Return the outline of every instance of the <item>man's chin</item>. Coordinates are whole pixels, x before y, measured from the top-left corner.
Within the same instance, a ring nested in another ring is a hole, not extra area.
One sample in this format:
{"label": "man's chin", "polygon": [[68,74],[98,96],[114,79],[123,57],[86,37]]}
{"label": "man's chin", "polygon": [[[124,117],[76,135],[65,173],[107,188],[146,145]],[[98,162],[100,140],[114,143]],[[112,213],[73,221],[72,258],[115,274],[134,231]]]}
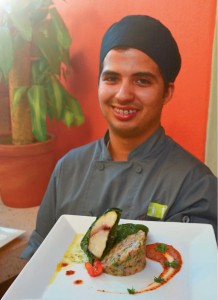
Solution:
{"label": "man's chin", "polygon": [[126,128],[128,127],[123,128],[119,127],[120,128],[116,127],[112,127],[108,130],[110,131],[115,135],[120,137],[121,138],[136,138],[138,134],[137,130],[134,128]]}

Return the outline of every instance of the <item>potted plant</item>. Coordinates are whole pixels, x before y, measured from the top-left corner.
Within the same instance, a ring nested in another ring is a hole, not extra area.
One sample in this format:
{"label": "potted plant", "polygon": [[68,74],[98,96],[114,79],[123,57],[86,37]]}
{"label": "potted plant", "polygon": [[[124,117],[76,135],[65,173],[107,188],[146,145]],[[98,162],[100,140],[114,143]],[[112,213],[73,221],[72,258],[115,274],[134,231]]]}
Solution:
{"label": "potted plant", "polygon": [[[69,50],[71,43],[71,38],[65,24],[57,10],[52,0],[2,0],[0,4],[0,81],[8,85],[11,111],[11,137],[0,137],[0,192],[3,202],[10,206],[25,207],[39,204],[54,165],[49,159],[44,157],[44,150],[51,158],[51,147],[54,143],[52,137],[48,135],[46,128],[46,120],[47,116],[64,122],[69,127],[83,124],[84,118],[79,102],[65,89],[65,82],[71,66],[69,54]],[[30,191],[35,185],[35,191],[25,192],[28,199],[22,204],[23,194],[19,196],[20,185],[27,186]],[[20,177],[18,167],[21,173],[25,173],[27,178],[31,177],[31,182],[17,183]],[[28,171],[32,171],[34,161],[37,168],[41,165],[41,170],[37,170],[37,177],[32,178]],[[11,169],[13,161],[19,164],[7,180],[6,175],[10,173],[6,169],[7,165]],[[41,189],[39,186],[40,177],[48,168],[48,173]],[[43,156],[42,162],[36,160],[36,152]],[[26,160],[30,153],[35,154],[28,164]],[[21,159],[25,160],[25,168],[21,164]],[[12,162],[8,157],[9,153],[13,156]],[[15,189],[13,192],[11,186],[14,181]],[[7,182],[11,185],[9,189],[5,187]],[[46,160],[50,166],[45,166]],[[47,148],[42,151],[41,147]],[[32,199],[32,203],[28,203]]]}

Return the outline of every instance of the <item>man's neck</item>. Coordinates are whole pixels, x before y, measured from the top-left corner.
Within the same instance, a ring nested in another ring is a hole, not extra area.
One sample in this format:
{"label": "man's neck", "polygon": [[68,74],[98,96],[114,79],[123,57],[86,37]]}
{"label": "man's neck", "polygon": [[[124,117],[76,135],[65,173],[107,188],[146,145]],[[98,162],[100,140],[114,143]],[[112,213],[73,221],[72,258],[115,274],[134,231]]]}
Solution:
{"label": "man's neck", "polygon": [[143,136],[143,138],[134,137],[130,138],[130,137],[127,138],[116,135],[109,131],[109,135],[110,139],[108,143],[107,147],[110,153],[113,160],[116,161],[127,161],[128,159],[128,155],[129,155],[131,151],[144,142],[151,136],[153,132],[150,132],[147,136]]}
{"label": "man's neck", "polygon": [[129,147],[128,142],[129,141],[116,140],[112,139],[112,140],[110,139],[108,144],[107,146],[113,160],[116,161],[126,161],[128,160],[128,156],[129,154],[132,150],[133,149]]}

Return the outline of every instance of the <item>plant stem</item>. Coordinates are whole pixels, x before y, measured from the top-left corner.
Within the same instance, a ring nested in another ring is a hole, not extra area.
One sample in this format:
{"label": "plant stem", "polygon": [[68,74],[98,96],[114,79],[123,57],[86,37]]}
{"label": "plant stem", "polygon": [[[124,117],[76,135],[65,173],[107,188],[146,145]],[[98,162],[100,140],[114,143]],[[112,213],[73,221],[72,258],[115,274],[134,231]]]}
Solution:
{"label": "plant stem", "polygon": [[[30,108],[29,108],[27,96],[23,96],[19,104],[14,108],[13,113],[11,109],[11,122],[12,138],[13,144],[28,144],[33,143],[34,139],[32,132],[31,118],[30,113]],[[14,59],[13,66],[10,72],[9,77],[9,83],[10,91],[9,89],[10,97],[10,105],[12,109],[13,94],[14,88],[22,86],[26,86],[30,84],[30,45],[26,43],[26,46],[18,51],[17,50]]]}

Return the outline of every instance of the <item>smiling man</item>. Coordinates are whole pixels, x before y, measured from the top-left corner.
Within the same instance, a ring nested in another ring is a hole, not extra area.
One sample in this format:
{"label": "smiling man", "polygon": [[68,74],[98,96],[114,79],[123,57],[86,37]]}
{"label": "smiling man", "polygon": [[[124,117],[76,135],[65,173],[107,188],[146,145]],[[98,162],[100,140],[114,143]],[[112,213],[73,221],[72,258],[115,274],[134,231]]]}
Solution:
{"label": "smiling man", "polygon": [[104,137],[99,140],[69,152],[57,163],[38,213],[36,227],[31,236],[28,246],[22,254],[23,258],[29,259],[36,250],[61,215],[68,214],[99,216],[108,208],[115,207],[122,209],[122,218],[145,220],[186,222],[211,224],[216,232],[217,224],[217,179],[205,165],[166,135],[161,124],[161,115],[163,107],[171,100],[174,90],[174,83],[181,66],[181,59],[178,47],[170,31],[159,21],[148,16],[134,15],[125,17],[110,27],[104,35],[100,52],[99,88],[98,93],[100,106],[103,114],[108,123],[108,129]]}
{"label": "smiling man", "polygon": [[113,49],[105,57],[99,83],[99,99],[101,108],[104,116],[108,123],[110,139],[109,147],[113,160],[128,160],[128,156],[129,152],[147,139],[154,132],[160,127],[160,119],[163,106],[171,99],[174,87],[174,83],[169,83],[166,87],[158,65],[147,55],[138,49],[127,48],[125,49]]}

